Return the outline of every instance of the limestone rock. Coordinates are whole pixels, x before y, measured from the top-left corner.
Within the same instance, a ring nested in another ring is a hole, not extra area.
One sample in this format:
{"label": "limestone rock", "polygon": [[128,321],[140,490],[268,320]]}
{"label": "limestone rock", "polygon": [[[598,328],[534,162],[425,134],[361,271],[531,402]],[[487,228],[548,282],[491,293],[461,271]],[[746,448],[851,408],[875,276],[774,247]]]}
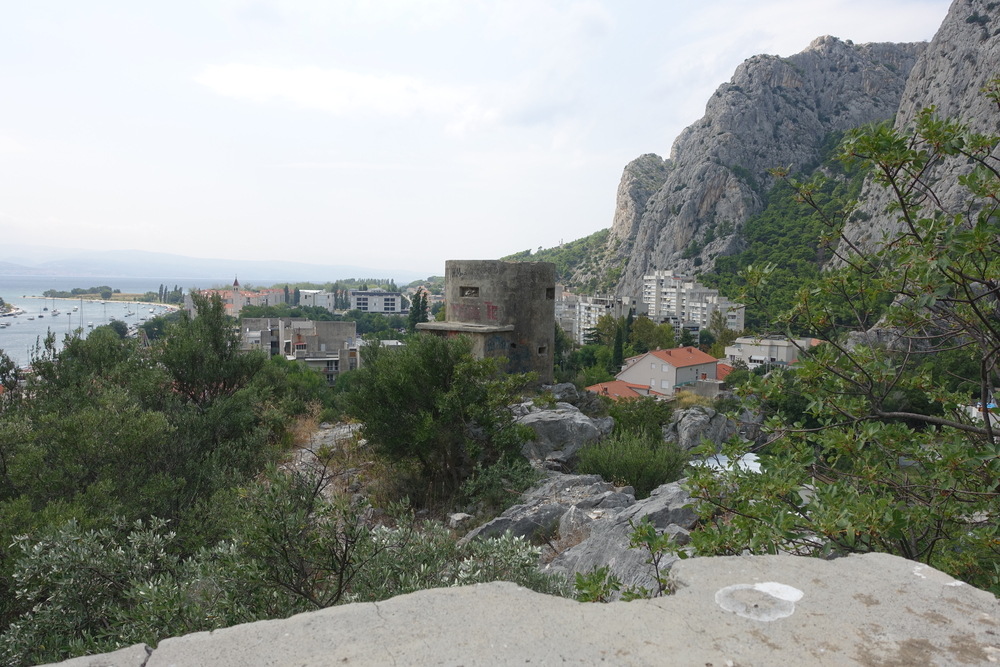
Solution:
{"label": "limestone rock", "polygon": [[534,439],[525,443],[522,447],[522,454],[529,459],[544,460],[551,452],[561,451],[565,457],[569,458],[584,446],[601,438],[605,433],[606,424],[596,422],[569,403],[559,402],[555,409],[543,410],[528,408],[530,411],[517,417],[517,422],[531,428],[534,433]]}
{"label": "limestone rock", "polygon": [[676,411],[673,415],[672,422],[663,428],[664,440],[676,443],[685,452],[701,445],[704,439],[720,445],[733,436],[737,431],[737,424],[724,415],[709,407],[696,406],[691,408]]}
{"label": "limestone rock", "polygon": [[[677,482],[656,488],[648,498],[635,502],[614,512],[606,512],[585,522],[579,516],[567,517],[564,522],[567,530],[573,529],[586,532],[586,536],[576,544],[558,554],[546,567],[546,571],[572,577],[577,573],[586,573],[598,567],[608,566],[610,572],[621,580],[624,586],[641,586],[651,590],[655,588],[654,568],[647,562],[649,554],[642,550],[629,548],[629,538],[633,526],[647,517],[659,530],[681,535],[678,544],[687,543],[687,531],[693,527],[697,519],[689,496]],[[678,560],[675,556],[662,561],[664,573]],[[586,508],[578,506],[573,514],[587,513]]]}
{"label": "limestone rock", "polygon": [[[1000,74],[997,65],[1000,60],[1000,9],[989,0],[962,0],[953,3],[941,26],[910,72],[893,125],[901,130],[911,127],[919,111],[934,104],[940,116],[958,118],[976,131],[994,133],[1000,132],[996,106],[979,91],[989,80]],[[896,214],[884,211],[890,200],[889,192],[869,181],[865,185],[860,196],[859,216],[844,226],[844,236],[863,251],[872,251],[886,235],[894,235],[900,228]],[[934,184],[935,192],[946,211],[957,213],[964,209],[964,197],[955,177],[968,171],[970,167],[965,160],[949,159],[931,169],[924,180]]]}
{"label": "limestone rock", "polygon": [[279,620],[265,621],[163,640],[149,655],[141,644],[130,656],[125,651],[75,660],[72,666],[161,667],[168,665],[211,665],[218,667],[269,665],[471,665],[521,664],[736,665],[988,665],[1000,661],[1000,605],[992,594],[967,586],[930,567],[885,554],[865,554],[828,561],[787,556],[698,558],[679,562],[669,574],[675,594],[653,600],[595,604],[542,595],[505,582],[422,591],[380,602],[343,605]]}
{"label": "limestone rock", "polygon": [[652,269],[674,269],[686,273],[710,268],[718,256],[736,253],[745,247],[741,228],[748,217],[760,211],[773,180],[766,171],[777,166],[798,170],[816,163],[829,134],[892,117],[898,108],[907,76],[924,44],[855,44],[832,37],[819,37],[801,53],[785,58],[768,55],[753,56],[738,67],[730,82],[722,84],[706,105],[705,116],[678,135],[668,160],[647,154],[630,163],[623,174],[607,253],[611,267],[626,264],[617,288],[620,294],[642,294],[642,277]]}
{"label": "limestone rock", "polygon": [[557,533],[563,516],[574,507],[591,510],[605,510],[623,507],[633,504],[636,500],[630,486],[620,490],[597,475],[565,475],[557,473],[524,494],[519,504],[507,509],[498,517],[474,529],[463,538],[463,542],[479,538],[486,538],[510,532],[516,536],[538,541],[554,537]]}

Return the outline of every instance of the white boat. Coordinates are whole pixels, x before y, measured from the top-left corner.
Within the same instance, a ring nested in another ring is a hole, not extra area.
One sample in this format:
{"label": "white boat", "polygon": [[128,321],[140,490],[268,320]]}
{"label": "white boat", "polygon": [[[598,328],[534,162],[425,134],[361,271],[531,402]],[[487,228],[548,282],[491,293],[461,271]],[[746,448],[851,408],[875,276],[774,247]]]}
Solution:
{"label": "white boat", "polygon": [[33,320],[36,318],[33,316],[28,316],[28,320]]}
{"label": "white boat", "polygon": [[93,328],[94,326],[93,322],[88,322],[88,328]]}
{"label": "white boat", "polygon": [[78,311],[78,306],[73,306],[73,310],[74,312]]}

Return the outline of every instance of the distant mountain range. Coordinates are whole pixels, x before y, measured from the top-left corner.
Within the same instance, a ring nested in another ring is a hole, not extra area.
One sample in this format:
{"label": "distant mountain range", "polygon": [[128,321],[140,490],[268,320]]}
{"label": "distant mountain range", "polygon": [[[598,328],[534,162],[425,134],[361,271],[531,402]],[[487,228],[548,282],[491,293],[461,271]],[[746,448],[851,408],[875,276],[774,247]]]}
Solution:
{"label": "distant mountain range", "polygon": [[280,261],[205,259],[162,253],[133,250],[115,250],[95,251],[62,249],[39,246],[23,246],[12,245],[0,249],[0,276],[45,276],[210,279],[232,280],[237,275],[243,283],[294,282],[325,282],[348,278],[391,278],[402,285],[427,276],[412,271],[344,265],[327,265]]}

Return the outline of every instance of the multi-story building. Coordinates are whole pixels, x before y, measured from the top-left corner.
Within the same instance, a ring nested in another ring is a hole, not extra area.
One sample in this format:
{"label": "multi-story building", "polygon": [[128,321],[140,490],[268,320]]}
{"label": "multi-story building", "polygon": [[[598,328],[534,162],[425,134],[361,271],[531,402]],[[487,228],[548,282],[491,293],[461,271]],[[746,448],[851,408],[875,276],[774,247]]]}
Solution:
{"label": "multi-story building", "polygon": [[738,337],[733,344],[725,348],[725,354],[730,364],[741,361],[751,369],[761,366],[786,366],[797,362],[802,350],[807,350],[820,343],[819,339],[791,339],[781,336],[767,336],[763,337]]}
{"label": "multi-story building", "polygon": [[419,323],[417,329],[446,336],[467,335],[472,339],[474,354],[479,357],[501,357],[507,359],[507,369],[511,372],[536,372],[542,382],[552,382],[555,334],[555,265],[545,262],[508,262],[492,260],[450,260],[446,262],[445,284],[446,306],[446,321]]}
{"label": "multi-story building", "polygon": [[263,350],[272,355],[280,354],[291,360],[298,360],[322,374],[331,386],[339,373],[358,368],[361,360],[355,322],[313,321],[301,318],[243,318],[240,323],[243,350]]}
{"label": "multi-story building", "polygon": [[578,296],[564,290],[561,295],[557,296],[556,311],[557,321],[576,343],[581,345],[585,344],[588,332],[596,328],[598,321],[607,314],[615,318],[626,317],[631,311],[633,315],[644,314],[646,310],[645,304],[635,298],[616,296]]}
{"label": "multi-story building", "polygon": [[[273,288],[254,290],[242,290],[237,279],[235,279],[232,289],[223,289],[201,290],[197,291],[203,296],[210,297],[217,294],[222,300],[227,315],[238,318],[243,307],[248,306],[271,306],[285,303],[285,292],[283,288]],[[196,310],[189,292],[184,298],[184,307],[192,316],[196,315]]]}
{"label": "multi-story building", "polygon": [[304,306],[319,307],[324,308],[332,313],[336,312],[336,294],[332,292],[327,292],[320,290],[299,290],[299,303]]}
{"label": "multi-story building", "polygon": [[744,327],[745,305],[733,302],[719,294],[718,290],[708,288],[690,278],[674,274],[673,270],[655,270],[653,274],[644,276],[644,283],[642,301],[647,305],[649,317],[656,322],[668,322],[679,328],[701,329],[707,327],[710,323],[713,312],[720,311],[725,315],[727,328],[734,331],[742,331]]}
{"label": "multi-story building", "polygon": [[406,315],[409,311],[408,309],[409,303],[400,292],[391,292],[376,288],[368,290],[350,290],[350,309],[365,312]]}

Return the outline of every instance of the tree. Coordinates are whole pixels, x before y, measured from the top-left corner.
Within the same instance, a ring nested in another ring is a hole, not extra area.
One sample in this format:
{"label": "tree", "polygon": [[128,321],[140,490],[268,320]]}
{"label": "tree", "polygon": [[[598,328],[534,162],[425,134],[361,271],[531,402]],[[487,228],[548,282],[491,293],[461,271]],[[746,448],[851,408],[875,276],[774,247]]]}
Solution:
{"label": "tree", "polygon": [[362,434],[385,455],[395,461],[416,466],[419,476],[422,501],[450,497],[471,474],[477,465],[486,468],[498,462],[503,456],[518,454],[524,433],[515,423],[507,406],[515,400],[516,391],[531,378],[525,375],[505,375],[499,372],[499,359],[474,359],[471,354],[471,342],[463,337],[448,339],[428,334],[416,334],[402,350],[388,350],[375,346],[366,346],[363,365],[358,371],[347,399],[349,412],[363,423]]}
{"label": "tree", "polygon": [[[872,181],[888,190],[899,229],[875,250],[866,252],[838,232],[851,207],[827,206],[815,197],[820,183],[788,181],[828,222],[842,268],[825,273],[815,288],[801,291],[797,304],[778,321],[789,333],[794,327],[827,341],[797,363],[797,372],[751,376],[747,394],[755,401],[796,398],[803,415],[780,412],[767,419],[768,443],[761,452],[764,474],[733,471],[719,478],[696,470],[691,483],[707,525],[691,539],[701,553],[775,553],[782,551],[811,555],[883,551],[927,563],[974,585],[1000,592],[1000,511],[997,482],[1000,466],[995,428],[969,405],[976,400],[985,406],[995,394],[1000,350],[1000,175],[999,136],[977,133],[928,109],[917,115],[913,129],[903,132],[882,124],[849,134],[842,148],[842,159],[863,162],[872,169]],[[961,372],[963,363],[942,370],[933,361],[945,353],[971,360],[971,377],[944,378]],[[766,289],[766,271],[748,271],[748,285]],[[986,91],[1000,111],[1000,82],[994,81]],[[961,189],[960,204],[949,206],[943,191]],[[726,451],[733,458],[746,451],[746,445],[732,444]],[[974,397],[959,389],[975,385]]]}
{"label": "tree", "polygon": [[408,318],[408,329],[411,333],[416,330],[416,324],[428,321],[428,310],[426,293],[423,288],[418,288],[411,303]]}

